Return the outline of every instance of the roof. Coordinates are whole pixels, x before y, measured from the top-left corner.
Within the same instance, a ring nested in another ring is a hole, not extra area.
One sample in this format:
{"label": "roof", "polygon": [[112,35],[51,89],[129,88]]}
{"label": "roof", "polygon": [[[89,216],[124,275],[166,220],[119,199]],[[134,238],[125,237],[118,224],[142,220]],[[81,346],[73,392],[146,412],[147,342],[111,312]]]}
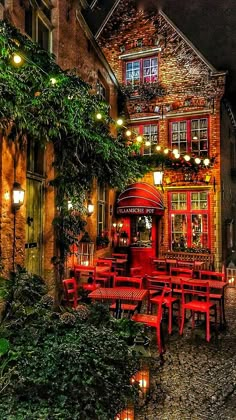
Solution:
{"label": "roof", "polygon": [[[219,70],[228,70],[229,74],[227,84],[227,95],[230,99],[235,101],[236,87],[236,23],[235,0],[224,0],[224,2],[217,2],[214,0],[190,0],[178,0],[178,2],[171,0],[158,0],[151,2],[161,7],[163,11],[168,17],[196,48],[211,66]],[[92,8],[88,7],[83,13],[91,30],[95,36],[99,33],[119,3],[119,0],[95,0],[86,3],[94,3]]]}

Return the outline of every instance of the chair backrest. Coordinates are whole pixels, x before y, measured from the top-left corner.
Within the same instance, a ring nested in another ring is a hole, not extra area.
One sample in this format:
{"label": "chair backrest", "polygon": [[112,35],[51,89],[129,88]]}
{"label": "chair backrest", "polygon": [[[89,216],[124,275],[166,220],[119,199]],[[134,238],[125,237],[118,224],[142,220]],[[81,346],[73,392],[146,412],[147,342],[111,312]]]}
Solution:
{"label": "chair backrest", "polygon": [[146,278],[146,286],[148,290],[156,290],[160,292],[161,293],[165,287],[167,287],[171,288],[171,280],[170,276],[166,275],[158,276],[153,276],[147,275]]}
{"label": "chair backrest", "polygon": [[134,288],[138,288],[141,289],[142,287],[142,278],[136,277],[117,276],[114,279],[114,287],[125,287],[130,288],[130,287]]}
{"label": "chair backrest", "polygon": [[155,277],[162,276],[168,276],[168,272],[166,271],[154,270],[156,271],[152,271],[151,274],[151,276],[157,276]]}
{"label": "chair backrest", "polygon": [[161,292],[160,298],[157,309],[157,326],[159,326],[161,322],[163,313],[163,307],[162,307],[166,297],[172,294],[172,289],[170,287],[166,286],[164,286]]}
{"label": "chair backrest", "polygon": [[113,261],[111,260],[103,259],[99,258],[96,263],[96,266],[105,266],[109,267],[110,271],[111,270]]}
{"label": "chair backrest", "polygon": [[214,280],[225,281],[225,273],[221,272],[217,272],[204,270],[199,270],[199,275],[200,279],[207,280]]}
{"label": "chair backrest", "polygon": [[64,279],[62,280],[65,295],[66,299],[69,299],[71,294],[76,295],[77,295],[77,285],[76,281],[74,277],[66,279]]}
{"label": "chair backrest", "polygon": [[135,267],[131,267],[130,270],[130,276],[133,277],[137,277],[142,276],[143,270],[142,266],[137,266]]}
{"label": "chair backrest", "polygon": [[118,258],[123,259],[127,259],[127,254],[123,253],[112,253],[112,257],[116,258],[120,259]]}
{"label": "chair backrest", "polygon": [[94,266],[88,266],[75,264],[74,266],[74,270],[75,276],[79,275],[78,276],[80,280],[84,279],[86,280],[89,278],[91,278],[93,283],[95,282],[96,272],[96,267]]}
{"label": "chair backrest", "polygon": [[208,303],[210,300],[210,295],[209,284],[207,281],[203,283],[202,281],[191,281],[182,280],[181,278],[181,285],[182,299],[182,303],[186,303],[186,299],[187,299],[189,303],[189,296],[190,294],[192,298],[191,301],[196,300],[198,300],[198,298],[204,298]]}
{"label": "chair backrest", "polygon": [[193,270],[189,268],[183,267],[171,267],[170,271],[170,275],[173,276],[177,276],[186,277],[190,278],[193,277]]}
{"label": "chair backrest", "polygon": [[193,269],[194,267],[194,261],[187,261],[181,260],[177,260],[177,267],[183,267]]}

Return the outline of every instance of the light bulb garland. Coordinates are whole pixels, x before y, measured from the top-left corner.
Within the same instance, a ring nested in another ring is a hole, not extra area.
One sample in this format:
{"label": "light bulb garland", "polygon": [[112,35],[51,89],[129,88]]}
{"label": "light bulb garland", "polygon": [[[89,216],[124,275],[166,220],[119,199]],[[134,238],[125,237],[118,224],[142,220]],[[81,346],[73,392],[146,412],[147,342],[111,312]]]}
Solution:
{"label": "light bulb garland", "polygon": [[[118,117],[117,121],[113,121],[115,125],[124,130],[125,135],[129,140],[128,145],[132,144],[138,147],[136,158],[140,158],[141,159],[148,164],[160,164],[164,165],[169,168],[177,169],[181,169],[185,168],[196,172],[200,169],[206,169],[213,166],[215,158],[203,157],[196,156],[195,154],[191,156],[190,154],[186,153],[183,155],[180,154],[178,149],[176,147],[172,150],[166,147],[162,147],[161,145],[157,145],[154,152],[150,155],[140,155],[139,151],[143,144],[146,148],[151,146],[151,142],[148,138],[146,141],[143,136],[139,134],[135,131],[127,128],[123,123],[123,119]],[[101,113],[97,113],[97,119],[102,120],[103,117]],[[133,139],[130,139],[132,135]]]}

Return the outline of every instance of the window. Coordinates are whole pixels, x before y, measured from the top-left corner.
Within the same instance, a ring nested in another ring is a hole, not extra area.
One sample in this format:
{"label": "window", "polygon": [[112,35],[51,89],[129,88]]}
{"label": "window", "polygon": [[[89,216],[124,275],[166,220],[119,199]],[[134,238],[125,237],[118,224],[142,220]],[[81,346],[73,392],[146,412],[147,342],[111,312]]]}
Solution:
{"label": "window", "polygon": [[158,144],[158,125],[156,124],[147,124],[139,126],[133,127],[132,126],[132,130],[138,135],[142,136],[143,140],[143,145],[141,149],[141,154],[144,155],[151,155],[155,152],[157,144]]}
{"label": "window", "polygon": [[44,50],[50,51],[51,49],[52,26],[51,21],[51,5],[49,0],[37,0],[37,2],[32,0],[32,1],[25,10],[25,30],[26,34],[30,36],[34,41],[38,42],[41,48],[46,49]]}
{"label": "window", "polygon": [[99,185],[98,188],[98,193],[97,212],[97,228],[98,234],[104,233],[104,232],[106,228],[106,221],[107,211],[106,213],[107,205],[107,197],[106,188],[103,186]]}
{"label": "window", "polygon": [[209,198],[207,192],[203,191],[204,192],[180,192],[170,193],[170,217],[171,245],[172,251],[183,250],[183,251],[187,248],[204,249],[209,248],[210,243],[209,226]]}
{"label": "window", "polygon": [[28,171],[35,174],[42,175],[44,174],[44,149],[39,143],[28,137],[27,142],[27,171]]}
{"label": "window", "polygon": [[107,101],[107,91],[104,85],[99,78],[97,81],[96,88],[96,92],[98,96],[101,101]]}
{"label": "window", "polygon": [[207,156],[209,147],[208,130],[208,118],[204,117],[205,118],[197,118],[185,120],[175,121],[170,122],[170,138],[172,150],[173,149],[177,148],[181,154],[189,152],[193,153],[196,155]]}
{"label": "window", "polygon": [[149,58],[145,58],[137,60],[131,61],[125,63],[125,83],[135,85],[133,84],[148,83],[153,83],[157,81],[158,75],[158,64],[157,57],[153,57]]}

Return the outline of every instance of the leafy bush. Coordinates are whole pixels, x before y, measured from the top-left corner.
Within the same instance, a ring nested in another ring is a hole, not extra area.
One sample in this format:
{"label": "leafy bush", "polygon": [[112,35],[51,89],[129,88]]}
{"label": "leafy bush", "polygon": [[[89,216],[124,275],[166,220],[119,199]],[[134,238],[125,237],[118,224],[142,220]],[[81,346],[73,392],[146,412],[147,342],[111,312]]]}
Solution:
{"label": "leafy bush", "polygon": [[[130,379],[138,367],[136,357],[114,329],[106,314],[106,309],[99,307],[95,305],[91,307],[91,318],[85,319],[75,310],[60,312],[54,311],[52,298],[41,294],[39,286],[40,281],[29,282],[30,276],[25,273],[13,285],[12,296],[15,302],[9,302],[8,311],[4,321],[1,326],[1,336],[10,343],[9,349],[7,341],[3,341],[4,349],[0,361],[0,417],[9,420],[24,420],[46,419],[111,420],[120,411],[129,397],[133,398],[136,394],[136,388],[130,384]],[[34,298],[31,307],[29,304],[31,293]],[[101,322],[101,313],[105,315],[105,322]],[[25,298],[20,292],[26,292]],[[98,315],[94,315],[97,307]],[[33,290],[35,286],[37,291]]]}

